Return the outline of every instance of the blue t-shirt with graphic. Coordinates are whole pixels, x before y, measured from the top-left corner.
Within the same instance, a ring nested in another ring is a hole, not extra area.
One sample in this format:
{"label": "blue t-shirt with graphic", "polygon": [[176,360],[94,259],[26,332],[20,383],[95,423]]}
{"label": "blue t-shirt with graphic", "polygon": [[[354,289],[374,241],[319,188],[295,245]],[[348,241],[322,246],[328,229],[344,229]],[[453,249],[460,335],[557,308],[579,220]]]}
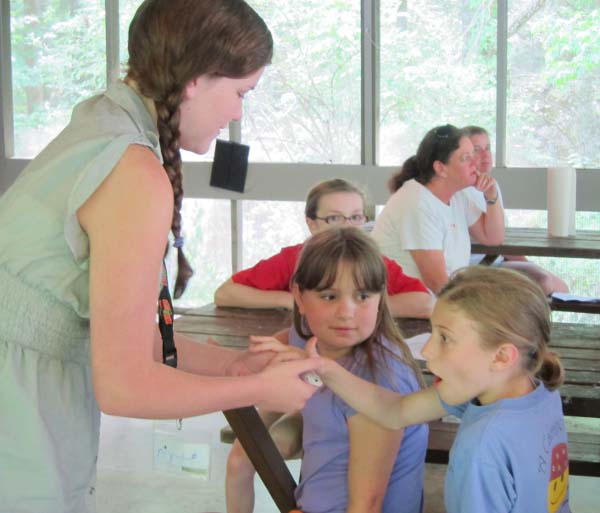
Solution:
{"label": "blue t-shirt with graphic", "polygon": [[538,384],[535,390],[525,396],[501,400],[482,406],[471,402],[456,406],[444,405],[449,413],[461,418],[461,423],[451,450],[445,485],[445,505],[448,513],[570,513],[569,498],[569,473],[568,444],[559,391],[549,391],[543,384]]}

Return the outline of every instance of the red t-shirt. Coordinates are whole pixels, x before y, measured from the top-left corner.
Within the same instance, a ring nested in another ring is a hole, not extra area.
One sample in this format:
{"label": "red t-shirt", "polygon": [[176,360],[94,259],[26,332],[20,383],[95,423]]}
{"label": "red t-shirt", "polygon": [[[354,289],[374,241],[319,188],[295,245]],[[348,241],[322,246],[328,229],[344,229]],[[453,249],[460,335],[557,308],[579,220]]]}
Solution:
{"label": "red t-shirt", "polygon": [[[303,244],[283,248],[279,253],[268,258],[260,261],[253,267],[240,271],[232,276],[233,282],[262,290],[273,290],[290,291],[290,283]],[[390,296],[400,293],[413,292],[428,292],[427,288],[419,279],[408,276],[404,273],[400,265],[393,260],[383,256],[387,271],[387,291]]]}

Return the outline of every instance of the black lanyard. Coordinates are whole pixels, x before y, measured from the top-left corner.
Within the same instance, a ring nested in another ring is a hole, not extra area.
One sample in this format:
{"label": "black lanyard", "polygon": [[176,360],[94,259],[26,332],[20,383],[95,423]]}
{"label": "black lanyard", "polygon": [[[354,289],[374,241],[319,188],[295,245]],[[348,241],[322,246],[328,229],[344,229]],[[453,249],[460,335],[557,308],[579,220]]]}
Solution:
{"label": "black lanyard", "polygon": [[158,310],[159,328],[162,339],[163,363],[174,368],[177,368],[177,352],[174,340],[173,317],[173,306],[171,297],[168,286],[167,271],[164,259],[161,280],[161,288],[158,300]]}

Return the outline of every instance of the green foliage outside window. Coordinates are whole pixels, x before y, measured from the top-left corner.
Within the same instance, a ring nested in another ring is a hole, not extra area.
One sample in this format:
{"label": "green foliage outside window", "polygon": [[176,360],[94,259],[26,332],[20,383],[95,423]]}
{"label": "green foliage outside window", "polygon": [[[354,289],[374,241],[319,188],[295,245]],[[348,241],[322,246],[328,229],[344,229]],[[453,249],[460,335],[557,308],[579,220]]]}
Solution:
{"label": "green foliage outside window", "polygon": [[[300,2],[250,0],[250,4],[265,18],[275,37],[275,56],[256,92],[249,97],[243,122],[243,139],[252,145],[253,158],[260,161],[358,163],[360,159],[360,67],[361,61],[360,4],[357,0],[311,0]],[[494,133],[496,120],[496,36],[497,2],[490,0],[380,0],[380,164],[398,164],[413,153],[426,130],[439,123],[481,124]],[[595,0],[509,2],[508,49],[507,162],[509,166],[542,167],[566,163],[579,167],[600,167],[600,7]],[[14,127],[17,156],[33,157],[67,122],[73,105],[106,87],[105,1],[98,0],[14,0],[10,2]],[[229,243],[214,250],[226,237],[210,238],[215,226],[228,226],[228,203],[196,199],[185,208],[187,246],[198,272],[185,303],[210,301],[214,287],[227,276]],[[245,221],[251,228],[248,233],[261,233],[262,251],[244,255],[251,260],[279,250],[279,245],[268,241],[293,240],[298,233],[298,224],[287,223],[279,205],[277,221],[258,226],[268,215],[267,205],[254,205]],[[597,261],[563,261],[542,263],[570,279],[575,293],[599,295]],[[126,29],[138,0],[120,1],[121,57],[125,56]],[[598,229],[600,213],[579,213],[579,229]],[[527,211],[521,211],[510,223],[530,222]],[[545,219],[535,217],[536,226],[545,226]]]}
{"label": "green foliage outside window", "polygon": [[104,2],[98,0],[93,2],[54,0],[22,0],[11,2],[11,47],[16,151],[17,155],[34,156],[68,121],[73,105],[79,101],[103,90],[106,85],[106,56]]}

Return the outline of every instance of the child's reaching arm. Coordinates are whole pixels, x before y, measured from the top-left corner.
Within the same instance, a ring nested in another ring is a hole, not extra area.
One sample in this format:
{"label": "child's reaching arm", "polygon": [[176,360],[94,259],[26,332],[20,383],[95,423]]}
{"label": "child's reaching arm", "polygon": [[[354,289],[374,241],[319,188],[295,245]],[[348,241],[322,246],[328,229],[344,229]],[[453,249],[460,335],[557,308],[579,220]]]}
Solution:
{"label": "child's reaching arm", "polygon": [[293,306],[293,299],[292,295],[289,291],[281,290],[264,290],[242,284],[235,283],[231,278],[219,286],[214,295],[214,301],[217,306],[229,307],[252,308],[283,308],[291,310]]}
{"label": "child's reaching arm", "polygon": [[[322,363],[317,371],[324,383],[354,409],[366,415],[385,427],[391,429],[399,429],[410,425],[423,423],[440,418],[446,413],[434,388],[428,388],[412,394],[402,395],[383,388],[362,379],[349,372],[333,360],[322,358]],[[313,337],[307,344],[306,348],[310,357],[319,357],[316,348],[316,338]]]}

